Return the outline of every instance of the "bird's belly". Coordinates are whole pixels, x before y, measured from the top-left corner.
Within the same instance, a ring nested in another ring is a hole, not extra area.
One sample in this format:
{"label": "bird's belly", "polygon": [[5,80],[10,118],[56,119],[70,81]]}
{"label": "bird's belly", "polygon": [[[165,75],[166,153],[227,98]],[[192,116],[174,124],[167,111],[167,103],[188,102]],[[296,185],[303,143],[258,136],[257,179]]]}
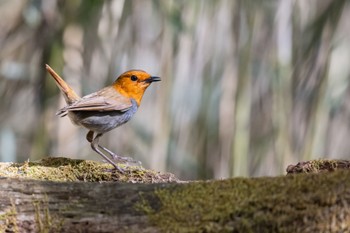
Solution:
{"label": "bird's belly", "polygon": [[92,131],[100,133],[104,133],[109,131],[129,121],[135,112],[129,110],[125,112],[115,111],[102,112],[94,111],[80,111],[70,112],[68,115],[73,123],[80,125]]}

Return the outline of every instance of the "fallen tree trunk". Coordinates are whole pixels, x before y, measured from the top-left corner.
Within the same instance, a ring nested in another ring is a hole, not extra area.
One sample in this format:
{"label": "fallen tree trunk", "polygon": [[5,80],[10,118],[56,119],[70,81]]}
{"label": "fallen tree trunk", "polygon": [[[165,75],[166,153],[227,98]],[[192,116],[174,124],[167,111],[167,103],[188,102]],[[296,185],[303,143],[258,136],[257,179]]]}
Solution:
{"label": "fallen tree trunk", "polygon": [[7,232],[346,232],[350,230],[350,211],[348,207],[350,203],[350,171],[336,171],[331,173],[313,174],[303,174],[278,177],[252,178],[237,178],[224,180],[201,182],[157,184],[129,184],[113,182],[62,182],[35,180],[20,178],[0,178],[0,212],[1,230]]}
{"label": "fallen tree trunk", "polygon": [[58,182],[29,180],[25,180],[10,178],[2,178],[0,181],[0,205],[3,212],[1,219],[5,220],[6,230],[24,232],[124,232],[128,231],[135,232],[140,232],[140,230],[147,232],[156,232],[156,228],[150,224],[145,214],[138,210],[134,205],[141,201],[140,192],[153,193],[156,188],[165,187],[162,185],[99,183]]}
{"label": "fallen tree trunk", "polygon": [[171,173],[161,173],[135,166],[123,166],[126,173],[122,174],[112,170],[109,164],[83,160],[78,160],[56,157],[51,157],[36,162],[14,163],[0,163],[0,210],[0,232],[123,232],[127,231],[134,232],[157,232],[156,228],[148,222],[146,214],[136,208],[136,204],[141,202],[140,192],[144,192],[150,197],[150,201],[156,197],[148,195],[158,188],[165,187],[167,183],[174,183],[181,182]]}

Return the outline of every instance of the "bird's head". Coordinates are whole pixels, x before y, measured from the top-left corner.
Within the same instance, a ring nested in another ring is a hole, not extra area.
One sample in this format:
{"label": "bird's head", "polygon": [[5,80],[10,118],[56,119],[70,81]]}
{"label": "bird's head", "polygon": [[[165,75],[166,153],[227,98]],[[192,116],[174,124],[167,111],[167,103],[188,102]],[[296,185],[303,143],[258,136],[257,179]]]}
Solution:
{"label": "bird's head", "polygon": [[141,100],[145,91],[149,85],[153,82],[156,82],[162,80],[158,77],[154,76],[152,76],[146,72],[141,70],[130,70],[120,75],[117,79],[113,84],[113,87],[119,92],[125,96],[135,99],[135,100],[139,106],[141,101]]}

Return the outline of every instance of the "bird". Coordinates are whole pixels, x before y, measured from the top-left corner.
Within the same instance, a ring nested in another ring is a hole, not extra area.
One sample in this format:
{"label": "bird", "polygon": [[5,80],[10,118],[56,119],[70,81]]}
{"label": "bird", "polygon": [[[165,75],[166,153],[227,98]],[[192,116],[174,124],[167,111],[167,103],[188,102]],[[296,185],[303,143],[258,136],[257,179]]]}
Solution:
{"label": "bird", "polygon": [[[150,86],[151,83],[161,81],[161,77],[153,76],[142,70],[130,70],[123,73],[110,85],[105,87],[100,90],[82,97],[81,97],[46,63],[46,69],[55,81],[63,96],[67,104],[55,114],[61,117],[68,116],[73,124],[84,127],[89,130],[86,136],[87,141],[90,143],[92,150],[98,154],[113,166],[115,170],[124,173],[124,170],[113,161],[124,163],[137,161],[129,157],[125,157],[119,156],[108,149],[99,144],[99,140],[102,135],[124,124],[130,120],[139,108],[141,101],[146,89]],[[109,154],[110,158],[105,153]]]}

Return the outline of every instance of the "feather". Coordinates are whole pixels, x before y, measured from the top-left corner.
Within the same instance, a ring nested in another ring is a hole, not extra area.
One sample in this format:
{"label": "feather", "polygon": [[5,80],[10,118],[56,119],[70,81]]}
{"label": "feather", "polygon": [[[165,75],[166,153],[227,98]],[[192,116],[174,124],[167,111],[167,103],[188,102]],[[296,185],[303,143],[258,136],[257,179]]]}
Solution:
{"label": "feather", "polygon": [[72,111],[102,111],[100,112],[109,111],[119,111],[124,112],[128,110],[132,105],[131,99],[115,91],[114,87],[109,86],[109,87],[104,88],[99,91],[86,96],[76,101],[70,105],[68,105],[58,111],[56,114],[62,117],[63,116],[67,115],[68,112]]}

